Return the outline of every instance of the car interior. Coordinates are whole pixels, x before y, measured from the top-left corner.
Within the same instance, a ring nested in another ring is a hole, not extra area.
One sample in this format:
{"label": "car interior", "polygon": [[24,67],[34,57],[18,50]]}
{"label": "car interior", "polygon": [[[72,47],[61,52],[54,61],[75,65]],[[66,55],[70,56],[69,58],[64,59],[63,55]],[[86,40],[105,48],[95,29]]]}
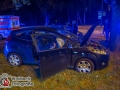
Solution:
{"label": "car interior", "polygon": [[60,48],[64,47],[65,43],[65,42],[62,38],[54,36],[39,36],[37,39],[37,43],[40,50],[47,50]]}

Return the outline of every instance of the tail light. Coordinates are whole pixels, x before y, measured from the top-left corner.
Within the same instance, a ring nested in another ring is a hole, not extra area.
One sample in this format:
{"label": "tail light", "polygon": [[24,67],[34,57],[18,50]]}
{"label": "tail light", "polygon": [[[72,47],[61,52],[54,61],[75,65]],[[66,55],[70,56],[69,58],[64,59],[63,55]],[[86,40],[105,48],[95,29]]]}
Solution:
{"label": "tail light", "polygon": [[12,37],[12,35],[11,35],[7,37],[6,40],[6,41],[10,41]]}

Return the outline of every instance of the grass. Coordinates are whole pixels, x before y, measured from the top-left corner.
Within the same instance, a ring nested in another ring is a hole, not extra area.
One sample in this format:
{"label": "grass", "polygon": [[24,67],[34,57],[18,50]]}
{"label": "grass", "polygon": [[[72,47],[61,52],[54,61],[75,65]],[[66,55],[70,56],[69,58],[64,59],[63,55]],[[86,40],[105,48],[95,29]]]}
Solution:
{"label": "grass", "polygon": [[[26,77],[29,76],[33,79],[31,80],[34,84],[34,86],[32,87],[13,87],[10,89],[9,90],[120,90],[120,60],[114,59],[114,58],[112,55],[108,67],[104,69],[95,71],[93,73],[87,74],[82,74],[70,69],[67,69],[43,81],[40,81],[40,79],[38,79],[38,77],[36,73],[37,69],[37,66],[24,65],[19,67],[14,67],[10,66],[4,57],[2,53],[0,55],[0,76],[3,73],[8,73],[9,75],[16,76],[22,76]],[[4,90],[8,90],[9,89],[2,89]],[[0,90],[2,90],[1,88]]]}

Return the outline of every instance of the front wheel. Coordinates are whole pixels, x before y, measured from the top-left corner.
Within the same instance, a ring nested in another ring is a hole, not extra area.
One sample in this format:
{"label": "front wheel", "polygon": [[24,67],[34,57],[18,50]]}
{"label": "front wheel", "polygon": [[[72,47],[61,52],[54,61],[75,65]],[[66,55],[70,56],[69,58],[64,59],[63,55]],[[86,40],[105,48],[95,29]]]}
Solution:
{"label": "front wheel", "polygon": [[23,64],[21,63],[23,63],[21,58],[18,54],[14,53],[10,53],[7,60],[8,60],[9,63],[13,66],[19,66]]}
{"label": "front wheel", "polygon": [[81,58],[83,59],[79,59],[75,64],[75,68],[78,72],[85,73],[90,73],[94,71],[94,64],[91,60],[86,58]]}

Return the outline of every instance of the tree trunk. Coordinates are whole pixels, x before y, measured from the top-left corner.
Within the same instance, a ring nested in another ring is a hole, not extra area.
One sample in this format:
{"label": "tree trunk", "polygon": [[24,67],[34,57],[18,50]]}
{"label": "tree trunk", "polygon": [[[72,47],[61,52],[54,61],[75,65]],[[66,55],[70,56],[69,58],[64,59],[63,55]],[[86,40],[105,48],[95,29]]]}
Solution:
{"label": "tree trunk", "polygon": [[46,27],[49,23],[49,13],[48,15],[47,10],[45,10],[45,25]]}
{"label": "tree trunk", "polygon": [[73,25],[73,33],[76,34],[77,34],[78,30],[78,11],[76,11],[75,18],[75,23]]}
{"label": "tree trunk", "polygon": [[120,7],[116,2],[120,0],[112,0],[112,13],[111,26],[110,38],[109,45],[110,50],[113,51],[119,52],[120,46],[120,30],[119,32],[120,28],[120,24],[119,26],[120,18]]}
{"label": "tree trunk", "polygon": [[46,27],[49,23],[49,16],[47,15],[45,15],[45,25]]}
{"label": "tree trunk", "polygon": [[84,24],[86,24],[86,9],[84,9]]}
{"label": "tree trunk", "polygon": [[71,15],[69,9],[67,13],[68,13],[68,22],[72,23],[71,22]]}

